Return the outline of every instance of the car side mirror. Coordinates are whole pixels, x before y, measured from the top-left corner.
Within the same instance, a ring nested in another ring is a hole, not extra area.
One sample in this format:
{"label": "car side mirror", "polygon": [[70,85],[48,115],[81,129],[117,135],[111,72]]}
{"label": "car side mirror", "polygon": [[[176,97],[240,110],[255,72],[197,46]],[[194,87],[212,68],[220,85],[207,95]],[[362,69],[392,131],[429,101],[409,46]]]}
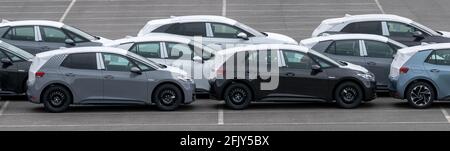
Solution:
{"label": "car side mirror", "polygon": [[1,61],[2,64],[7,65],[11,65],[12,63],[12,61],[8,58],[2,58]]}
{"label": "car side mirror", "polygon": [[130,70],[132,73],[140,74],[143,72],[137,67],[132,67]]}
{"label": "car side mirror", "polygon": [[311,69],[315,71],[321,71],[321,67],[319,65],[315,64],[311,66]]}
{"label": "car side mirror", "polygon": [[424,38],[424,34],[420,31],[416,31],[414,32],[413,33],[413,37],[420,38]]}
{"label": "car side mirror", "polygon": [[202,63],[203,59],[199,56],[194,56],[193,59],[194,62]]}
{"label": "car side mirror", "polygon": [[249,40],[248,35],[245,33],[243,32],[241,32],[237,34],[237,37],[245,40]]}
{"label": "car side mirror", "polygon": [[66,45],[75,46],[75,42],[71,39],[66,39],[65,42]]}

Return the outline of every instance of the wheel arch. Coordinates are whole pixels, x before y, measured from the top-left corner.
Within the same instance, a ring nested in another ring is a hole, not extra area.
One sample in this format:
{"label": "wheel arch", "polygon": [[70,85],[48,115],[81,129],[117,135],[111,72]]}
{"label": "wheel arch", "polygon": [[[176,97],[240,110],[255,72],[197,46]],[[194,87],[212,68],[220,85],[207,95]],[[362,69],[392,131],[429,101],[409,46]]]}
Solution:
{"label": "wheel arch", "polygon": [[184,102],[185,98],[183,97],[185,97],[185,93],[181,86],[176,82],[172,81],[164,81],[160,83],[155,86],[151,92],[150,97],[151,103],[154,103],[154,99],[155,91],[161,86],[166,84],[170,84],[175,86],[180,90],[183,102]]}
{"label": "wheel arch", "polygon": [[359,87],[363,93],[363,98],[367,97],[366,96],[366,95],[363,89],[364,88],[364,84],[359,80],[355,78],[346,78],[339,80],[333,87],[333,88],[331,92],[331,96],[332,100],[335,100],[336,99],[334,94],[335,94],[337,88],[342,84],[346,82],[350,82],[354,83],[359,86]]}
{"label": "wheel arch", "polygon": [[220,99],[224,99],[225,97],[225,92],[227,88],[231,85],[235,83],[240,83],[245,85],[250,89],[252,96],[251,100],[254,101],[256,98],[256,93],[254,89],[248,81],[244,80],[234,79],[235,80],[231,80],[227,82],[221,91]]}
{"label": "wheel arch", "polygon": [[52,86],[60,86],[68,90],[70,95],[72,99],[70,103],[73,104],[74,102],[74,98],[75,100],[73,92],[70,88],[70,87],[62,83],[56,82],[55,83],[51,83],[46,85],[42,90],[39,97],[39,99],[40,97],[39,102],[42,103],[43,97],[43,92],[44,92],[49,88]]}
{"label": "wheel arch", "polygon": [[411,80],[407,83],[403,92],[403,97],[406,98],[406,94],[408,90],[411,86],[413,84],[419,82],[423,82],[431,85],[433,90],[435,93],[433,97],[435,98],[433,99],[437,99],[439,95],[439,93],[438,88],[434,82],[432,82],[432,80],[425,78],[416,78]]}

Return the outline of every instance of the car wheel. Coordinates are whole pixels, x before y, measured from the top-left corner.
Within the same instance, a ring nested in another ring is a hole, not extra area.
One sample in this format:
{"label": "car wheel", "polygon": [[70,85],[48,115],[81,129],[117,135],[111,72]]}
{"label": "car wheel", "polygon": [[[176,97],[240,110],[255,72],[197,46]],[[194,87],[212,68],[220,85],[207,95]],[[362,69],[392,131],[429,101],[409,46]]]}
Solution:
{"label": "car wheel", "polygon": [[59,112],[63,112],[67,110],[69,106],[72,101],[72,97],[69,91],[65,87],[59,86],[51,86],[45,90],[43,94],[42,101],[44,105],[45,110],[49,112],[57,113]]}
{"label": "car wheel", "polygon": [[154,99],[154,102],[160,110],[166,111],[170,111],[174,110],[179,107],[179,106],[183,100],[183,97],[180,89],[174,85],[172,84],[165,84],[160,86],[155,90],[155,91],[153,99]]}
{"label": "car wheel", "polygon": [[363,93],[360,87],[356,84],[352,82],[346,82],[341,84],[337,87],[337,88],[335,92],[335,98],[337,103],[340,107],[350,109],[350,108],[354,108],[360,105],[362,101],[363,97]]}
{"label": "car wheel", "polygon": [[429,107],[432,103],[434,100],[435,93],[433,88],[430,84],[423,82],[417,82],[409,86],[409,87],[406,93],[406,96],[409,104],[415,108],[420,108],[420,109]]}
{"label": "car wheel", "polygon": [[225,92],[224,97],[226,105],[230,108],[232,109],[239,110],[247,108],[250,103],[252,99],[252,94],[250,90],[246,85],[239,83],[235,83],[231,85],[225,90]]}

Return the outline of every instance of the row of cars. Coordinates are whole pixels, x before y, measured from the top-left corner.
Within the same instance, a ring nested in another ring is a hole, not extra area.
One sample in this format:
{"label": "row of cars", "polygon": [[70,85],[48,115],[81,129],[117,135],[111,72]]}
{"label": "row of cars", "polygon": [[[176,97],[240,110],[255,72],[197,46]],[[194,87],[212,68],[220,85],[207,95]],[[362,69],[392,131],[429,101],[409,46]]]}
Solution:
{"label": "row of cars", "polygon": [[[184,16],[149,21],[139,32],[137,36],[112,41],[98,36],[92,36],[80,30],[61,23],[46,21],[26,21],[8,22],[0,24],[2,57],[1,88],[2,95],[22,93],[26,90],[30,101],[36,103],[43,103],[47,110],[53,112],[61,112],[66,110],[70,104],[155,104],[162,110],[173,110],[182,104],[188,104],[195,100],[195,94],[207,93],[220,100],[224,100],[228,107],[235,109],[244,109],[253,101],[312,101],[335,102],[342,108],[354,108],[363,102],[373,100],[376,96],[376,91],[392,91],[395,97],[407,100],[413,107],[422,108],[428,107],[434,100],[444,100],[450,96],[448,89],[449,75],[450,44],[429,44],[450,42],[446,32],[432,30],[408,19],[393,15],[376,14],[378,15],[358,15],[324,20],[313,33],[313,38],[302,40],[298,42],[284,35],[258,31],[234,20],[219,16]],[[77,47],[60,49],[52,51],[56,47]],[[275,80],[275,85],[263,85]]]}

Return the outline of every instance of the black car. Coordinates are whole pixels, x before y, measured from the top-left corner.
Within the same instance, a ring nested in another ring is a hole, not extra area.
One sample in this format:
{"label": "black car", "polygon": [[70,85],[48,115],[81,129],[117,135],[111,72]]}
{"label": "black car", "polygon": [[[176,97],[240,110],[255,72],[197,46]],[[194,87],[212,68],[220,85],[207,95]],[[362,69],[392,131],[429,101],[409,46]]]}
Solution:
{"label": "black car", "polygon": [[[372,100],[376,98],[375,90],[376,84],[373,74],[366,69],[360,66],[345,62],[337,62],[327,57],[305,47],[294,45],[258,45],[236,48],[225,51],[216,55],[216,59],[225,61],[217,66],[215,76],[210,80],[212,96],[219,100],[225,100],[226,105],[233,109],[244,109],[253,101],[285,102],[300,101],[308,101],[332,102],[335,100],[338,105],[343,108],[355,108],[363,102]],[[276,48],[276,50],[270,50],[265,48]],[[275,85],[268,85],[273,81]],[[262,47],[267,50],[261,50]],[[270,72],[262,72],[266,70]]]}
{"label": "black car", "polygon": [[1,63],[0,74],[0,96],[25,95],[26,90],[26,83],[28,75],[28,71],[31,64],[31,59],[35,56],[23,50],[0,40],[0,59]]}

